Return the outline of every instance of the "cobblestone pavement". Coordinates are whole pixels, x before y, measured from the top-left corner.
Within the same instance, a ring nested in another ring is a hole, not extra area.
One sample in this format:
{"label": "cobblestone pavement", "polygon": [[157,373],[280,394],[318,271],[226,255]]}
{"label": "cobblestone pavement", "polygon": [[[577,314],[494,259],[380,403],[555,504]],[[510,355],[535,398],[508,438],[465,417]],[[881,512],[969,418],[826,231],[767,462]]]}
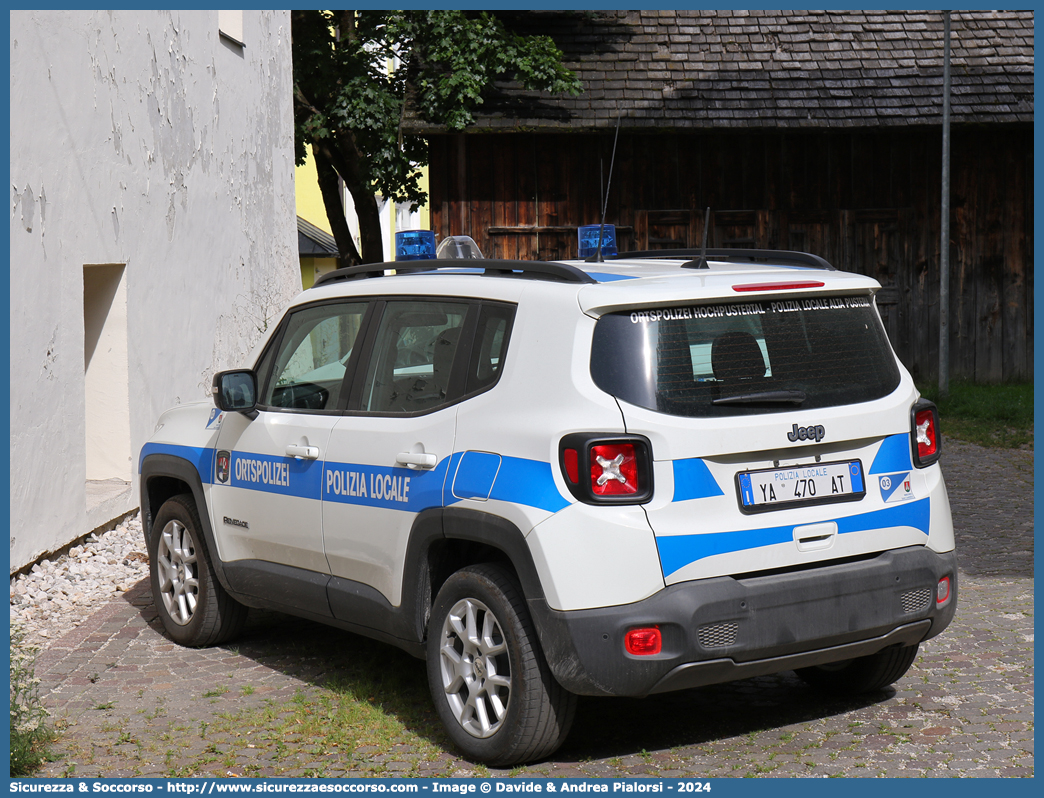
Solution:
{"label": "cobblestone pavement", "polygon": [[[789,673],[643,699],[582,699],[572,734],[552,760],[509,771],[491,771],[455,756],[424,693],[425,665],[396,650],[340,631],[270,613],[255,613],[245,634],[232,645],[206,650],[183,649],[162,636],[146,581],[94,612],[88,621],[43,651],[36,666],[46,704],[65,725],[57,754],[40,776],[292,776],[461,775],[726,777],[731,776],[1033,776],[1033,452],[992,450],[950,441],[943,460],[957,532],[961,567],[959,605],[955,621],[944,634],[926,643],[912,670],[892,689],[857,701],[820,696]],[[400,731],[379,744],[334,749],[294,730],[302,717],[323,708],[323,694],[342,678],[346,661],[369,675],[354,688],[359,701],[375,703]],[[381,679],[394,671],[416,687],[380,689]]]}

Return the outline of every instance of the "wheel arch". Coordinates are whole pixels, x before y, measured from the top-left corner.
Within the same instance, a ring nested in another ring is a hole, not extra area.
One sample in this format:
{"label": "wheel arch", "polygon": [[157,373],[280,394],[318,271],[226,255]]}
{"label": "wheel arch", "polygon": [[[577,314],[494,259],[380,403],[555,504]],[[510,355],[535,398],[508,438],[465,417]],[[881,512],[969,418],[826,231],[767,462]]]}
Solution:
{"label": "wheel arch", "polygon": [[152,534],[152,523],[156,513],[163,503],[173,496],[185,493],[192,495],[199,516],[206,545],[214,571],[224,589],[232,593],[219,557],[205,494],[203,490],[203,482],[195,465],[186,459],[166,454],[151,454],[144,458],[140,472],[140,492],[141,516],[146,546]]}
{"label": "wheel arch", "polygon": [[[511,522],[493,514],[467,508],[449,507],[423,511],[414,523],[407,552],[403,586],[403,607],[411,621],[411,632],[420,642],[426,638],[427,624],[435,597],[448,577],[463,567],[488,562],[499,563],[510,569],[519,583],[528,602],[545,597],[530,549],[521,530]],[[539,618],[533,615],[539,637],[543,635]]]}

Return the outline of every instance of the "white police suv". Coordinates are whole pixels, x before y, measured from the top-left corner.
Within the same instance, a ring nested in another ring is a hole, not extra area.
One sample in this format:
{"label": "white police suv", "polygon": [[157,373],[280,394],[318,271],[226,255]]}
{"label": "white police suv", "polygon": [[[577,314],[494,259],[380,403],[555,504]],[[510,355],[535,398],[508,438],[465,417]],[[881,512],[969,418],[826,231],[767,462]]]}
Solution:
{"label": "white police suv", "polygon": [[957,585],[952,521],[939,460],[939,419],[891,350],[875,306],[876,281],[836,270],[816,256],[793,252],[714,250],[630,253],[596,262],[440,261],[377,264],[334,271],[298,297],[260,347],[251,368],[216,374],[213,401],[166,411],[140,456],[141,499],[157,609],[167,631],[179,643],[200,647],[225,641],[240,630],[248,607],[268,607],[384,640],[426,659],[432,697],[450,736],[470,759],[501,765],[546,757],[561,744],[573,720],[577,696],[643,696],[793,669],[809,683],[834,691],[877,691],[904,676],[923,641],[943,631],[954,615]]}

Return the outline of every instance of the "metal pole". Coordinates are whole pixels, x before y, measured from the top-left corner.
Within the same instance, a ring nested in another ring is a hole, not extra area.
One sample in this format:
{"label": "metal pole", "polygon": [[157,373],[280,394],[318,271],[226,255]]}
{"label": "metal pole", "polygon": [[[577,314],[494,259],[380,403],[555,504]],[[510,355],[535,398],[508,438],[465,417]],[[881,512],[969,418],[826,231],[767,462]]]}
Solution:
{"label": "metal pole", "polygon": [[942,175],[940,263],[940,335],[939,358],[939,399],[947,399],[949,390],[949,264],[950,232],[950,97],[951,89],[950,66],[950,11],[944,11],[943,106]]}

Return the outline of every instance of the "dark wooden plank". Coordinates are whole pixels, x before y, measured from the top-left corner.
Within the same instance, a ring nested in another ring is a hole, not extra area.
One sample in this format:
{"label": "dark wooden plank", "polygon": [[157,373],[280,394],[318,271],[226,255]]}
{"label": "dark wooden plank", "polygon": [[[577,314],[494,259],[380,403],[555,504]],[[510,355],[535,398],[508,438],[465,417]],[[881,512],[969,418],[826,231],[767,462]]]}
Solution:
{"label": "dark wooden plank", "polygon": [[559,167],[555,153],[551,151],[546,141],[540,141],[540,153],[537,163],[537,218],[539,226],[557,226],[559,217],[559,205],[562,195]]}
{"label": "dark wooden plank", "polygon": [[[780,185],[780,175],[782,151],[778,143],[769,137],[759,137],[758,142],[760,146],[760,156],[762,163],[762,177],[760,189],[761,193],[758,206],[778,213],[787,207],[779,195]],[[786,226],[785,220],[780,219],[778,223],[782,231]]]}
{"label": "dark wooden plank", "polygon": [[754,238],[758,247],[770,249],[781,249],[781,238],[779,226],[779,214],[768,210],[755,211]]}
{"label": "dark wooden plank", "polygon": [[[536,136],[520,136],[517,142],[516,175],[516,182],[518,194],[516,203],[517,225],[522,226],[535,226],[537,222],[537,186],[538,142]],[[518,238],[516,246],[517,257],[523,259],[537,258],[538,242],[536,234],[530,236]]]}
{"label": "dark wooden plank", "polygon": [[456,149],[456,180],[452,196],[450,212],[450,226],[455,234],[468,234],[470,227],[468,192],[468,152],[466,136],[458,133],[455,137]]}
{"label": "dark wooden plank", "polygon": [[951,179],[950,261],[951,283],[951,312],[950,316],[951,338],[950,374],[953,379],[975,379],[977,326],[978,322],[976,302],[978,265],[982,259],[981,239],[974,227],[974,220],[978,210],[978,199],[974,191],[973,173],[968,160],[977,158],[974,142],[968,132],[956,130],[951,141],[951,156],[953,165],[961,165],[954,169]]}
{"label": "dark wooden plank", "polygon": [[634,238],[634,242],[636,250],[645,250],[649,249],[648,240],[648,211],[639,209],[635,213]]}
{"label": "dark wooden plank", "polygon": [[428,204],[430,215],[431,227],[439,240],[450,234],[446,222],[448,199],[448,189],[446,179],[446,157],[445,148],[446,136],[432,137],[429,141],[428,188],[429,194]]}
{"label": "dark wooden plank", "polygon": [[[491,235],[494,227],[514,227],[517,223],[516,203],[517,199],[516,174],[516,153],[515,142],[518,136],[512,135],[496,143],[493,165],[491,198],[493,203],[491,225],[486,235]],[[493,257],[513,259],[517,257],[517,240],[502,241],[494,238],[490,243],[488,252],[483,250],[487,257]]]}
{"label": "dark wooden plank", "polygon": [[908,213],[900,210],[896,221],[893,250],[896,258],[893,275],[893,284],[897,293],[897,349],[906,353],[906,362],[915,376],[923,367],[923,350],[915,332],[916,320],[922,318],[924,312],[920,306],[920,295],[915,291],[916,277],[912,262],[911,243],[907,234]]}
{"label": "dark wooden plank", "polygon": [[755,211],[737,210],[722,210],[712,214],[713,234],[718,246],[727,247],[746,248],[757,247],[756,236],[757,215]]}
{"label": "dark wooden plank", "polygon": [[492,244],[487,231],[493,220],[493,203],[492,196],[494,167],[493,144],[491,137],[479,135],[466,136],[468,153],[467,175],[468,187],[467,199],[468,219],[468,226],[463,233],[472,237],[484,252],[490,248]]}
{"label": "dark wooden plank", "polygon": [[1014,201],[1004,202],[1003,241],[1003,272],[1001,293],[1002,307],[1002,347],[1005,358],[1003,379],[1028,380],[1032,372],[1027,355],[1029,341],[1028,324],[1030,309],[1027,272],[1032,232],[1026,237],[1026,209],[1032,205],[1029,175],[1032,175],[1032,145],[1027,139],[1023,147],[1010,146],[1004,150],[1004,158],[1001,173],[996,178]]}
{"label": "dark wooden plank", "polygon": [[[1008,192],[1008,187],[1001,188],[998,180],[1002,166],[1000,153],[995,147],[981,153],[976,167],[980,172],[976,181],[979,206],[977,221],[979,235],[983,237],[984,249],[977,292],[979,324],[976,352],[976,381],[996,383],[1002,380],[1004,356],[1003,346],[1001,297],[1004,268],[1002,234],[1003,193]],[[981,140],[981,132],[977,131],[976,138]]]}

